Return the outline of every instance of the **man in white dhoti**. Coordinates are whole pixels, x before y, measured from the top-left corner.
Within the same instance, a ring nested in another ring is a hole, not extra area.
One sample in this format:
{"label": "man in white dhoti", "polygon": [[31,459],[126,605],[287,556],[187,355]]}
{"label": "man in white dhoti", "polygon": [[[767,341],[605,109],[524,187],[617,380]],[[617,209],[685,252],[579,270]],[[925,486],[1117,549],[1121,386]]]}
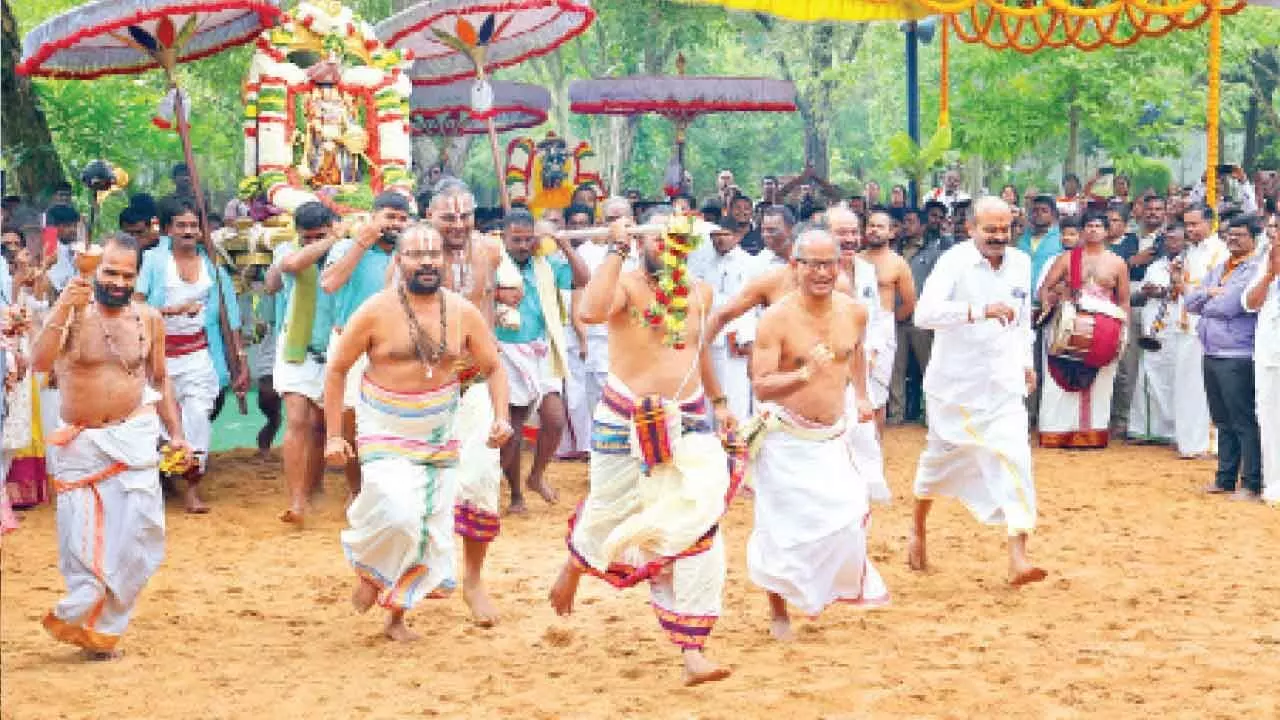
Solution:
{"label": "man in white dhoti", "polygon": [[[716,373],[729,404],[729,410],[736,417],[747,417],[751,414],[752,400],[752,387],[748,372],[748,358],[754,337],[754,317],[749,314],[738,318],[727,325],[724,331],[710,341]],[[741,248],[735,235],[724,228],[715,225],[709,233],[714,254],[708,268],[700,279],[710,285],[714,294],[713,308],[721,307],[740,292],[756,270],[755,259]]]}
{"label": "man in white dhoti", "polygon": [[833,289],[840,269],[837,245],[825,230],[809,230],[796,239],[793,262],[800,289],[769,308],[761,317],[753,358],[753,382],[762,407],[744,431],[754,456],[755,523],[748,546],[748,569],[753,582],[768,592],[772,616],[771,632],[777,640],[792,640],[788,603],[813,616],[835,601],[874,605],[888,600],[887,588],[867,558],[866,528],[869,517],[869,488],[856,468],[846,437],[845,391],[851,387],[856,399],[858,421],[871,420],[874,408],[867,396],[865,359],[862,344],[866,329],[868,309]]}
{"label": "man in white dhoti", "polygon": [[[414,226],[401,237],[394,261],[403,281],[372,296],[351,316],[332,352],[325,378],[326,459],[337,467],[358,453],[363,477],[361,490],[346,512],[350,527],[342,533],[343,548],[359,579],[351,600],[361,613],[376,602],[390,611],[384,633],[394,641],[417,639],[404,623],[404,613],[426,597],[445,595],[456,585],[453,544],[459,439],[454,426],[460,391],[456,368],[463,357],[489,381],[493,418],[488,445],[496,448],[512,433],[507,419],[506,384],[494,341],[482,315],[464,298],[441,287],[446,266],[444,244],[438,233],[426,225]],[[362,354],[369,359],[361,379],[356,414],[357,448],[353,449],[343,437],[344,387],[349,370]],[[463,588],[469,604],[475,598]]]}
{"label": "man in white dhoti", "polygon": [[[657,324],[642,314],[656,302],[654,286],[670,279],[673,268],[687,275],[687,264],[673,254],[658,252],[658,237],[643,238],[643,267],[622,271],[631,246],[622,221],[614,223],[610,254],[586,287],[578,314],[584,323],[608,323],[611,376],[595,415],[588,495],[570,521],[569,556],[549,596],[558,614],[569,615],[582,573],[590,573],[621,589],[649,580],[652,607],[669,638],[683,652],[685,685],[725,679],[731,672],[713,663],[702,652],[721,610],[726,566],[718,524],[740,479],[741,455],[733,473],[721,444],[706,420],[708,395],[720,428],[731,434],[735,427],[715,375],[704,322],[714,294],[709,287],[688,277],[677,283],[687,304],[687,316],[659,316]],[[680,215],[668,228],[665,248],[685,242],[692,232],[692,218]],[[670,208],[650,210],[646,224],[667,224]]]}
{"label": "man in white dhoti", "polygon": [[1039,440],[1042,447],[1075,449],[1108,447],[1110,437],[1111,399],[1118,367],[1122,357],[1129,310],[1129,269],[1124,259],[1109,250],[1106,241],[1106,218],[1100,213],[1088,213],[1084,219],[1081,245],[1059,255],[1050,267],[1039,290],[1040,303],[1047,310],[1068,302],[1078,315],[1092,314],[1091,344],[1084,358],[1068,357],[1047,352],[1046,373],[1038,416]]}
{"label": "man in white dhoti", "polygon": [[972,240],[958,244],[944,254],[927,280],[915,312],[916,325],[935,330],[933,352],[924,380],[928,429],[927,446],[920,458],[915,479],[916,504],[908,557],[912,569],[923,570],[927,567],[926,520],[934,499],[941,496],[960,499],[981,523],[1006,525],[1009,538],[1009,580],[1014,586],[1044,579],[1046,572],[1032,565],[1027,556],[1027,539],[1036,522],[1036,502],[1024,399],[1035,384],[1030,317],[1030,260],[1026,254],[1009,246],[1012,214],[1006,202],[987,196],[977,202]]}
{"label": "man in white dhoti", "polygon": [[[568,376],[565,380],[565,399],[567,422],[557,454],[560,459],[583,460],[590,456],[592,415],[599,400],[608,373],[607,354],[607,329],[598,325],[585,326],[573,316],[573,309],[581,295],[582,289],[562,292],[562,297],[568,295],[567,310],[573,331],[566,333]],[[574,246],[589,273],[593,273],[606,258],[608,246],[607,237],[584,241]],[[590,228],[591,208],[571,206],[567,212],[567,230]],[[613,203],[624,214],[630,216],[630,205],[624,198],[612,198],[604,204]]]}
{"label": "man in white dhoti", "polygon": [[[460,448],[457,471],[458,487],[454,515],[454,530],[463,540],[465,570],[463,591],[477,624],[487,626],[497,622],[498,614],[486,592],[483,577],[483,567],[489,547],[501,532],[500,501],[502,475],[500,450],[487,444],[495,418],[487,378],[465,360],[458,369],[461,394],[456,425]],[[446,258],[445,287],[463,295],[477,308],[489,328],[519,323],[516,308],[520,303],[523,283],[519,273],[507,257],[499,240],[475,233],[475,202],[470,190],[458,181],[450,181],[439,188],[430,203],[430,222],[443,238]]]}
{"label": "man in white dhoti", "polygon": [[873,212],[869,217],[860,257],[875,265],[881,313],[870,329],[880,338],[871,371],[870,398],[876,410],[876,427],[882,432],[885,423],[897,343],[895,323],[911,317],[916,301],[914,280],[909,266],[890,244],[893,239],[892,219],[887,212]]}
{"label": "man in white dhoti", "polygon": [[1162,255],[1149,264],[1139,290],[1147,299],[1141,310],[1142,336],[1148,339],[1140,354],[1137,380],[1134,385],[1127,432],[1130,439],[1146,443],[1172,444],[1175,435],[1174,399],[1176,395],[1176,361],[1175,328],[1179,304],[1171,296],[1174,273],[1180,273],[1179,259],[1184,245],[1184,230],[1180,221],[1166,229],[1163,235]]}
{"label": "man in white dhoti", "polygon": [[1175,439],[1179,457],[1193,459],[1208,455],[1211,450],[1211,420],[1203,373],[1204,353],[1198,334],[1199,315],[1187,311],[1184,296],[1201,287],[1210,270],[1227,261],[1229,254],[1226,245],[1213,230],[1214,210],[1203,205],[1196,205],[1182,212],[1186,241],[1182,264],[1182,291],[1178,298],[1177,314],[1174,332],[1175,370],[1178,386],[1174,399]]}
{"label": "man in white dhoti", "polygon": [[1254,352],[1256,409],[1261,441],[1263,484],[1262,500],[1271,503],[1280,503],[1280,243],[1273,243],[1260,262],[1254,278],[1242,299],[1243,307],[1250,312],[1258,312]]}
{"label": "man in white dhoti", "polygon": [[163,498],[159,482],[157,447],[162,419],[172,449],[189,452],[166,369],[164,326],[158,311],[131,299],[137,274],[138,247],[132,237],[122,236],[108,240],[92,280],[82,276],[70,279],[35,342],[32,361],[36,372],[55,370],[65,391],[60,416],[65,424],[48,438],[50,467],[57,496],[59,568],[67,583],[67,594],[43,620],[44,627],[58,640],[80,646],[91,659],[112,658],[141,591],[163,559],[165,522]]}
{"label": "man in white dhoti", "polygon": [[[182,425],[198,462],[182,476],[186,482],[186,512],[200,514],[209,511],[198,490],[206,473],[212,437],[212,412],[221,388],[229,384],[237,393],[247,391],[249,382],[247,356],[241,346],[238,304],[229,273],[209,258],[201,239],[202,231],[198,213],[190,201],[171,198],[160,203],[159,218],[165,237],[145,254],[137,278],[136,298],[157,309],[165,323],[166,361],[177,404],[182,415]],[[224,339],[220,319],[220,305],[224,305],[232,333]],[[232,342],[231,356],[239,360],[229,369],[223,342]]]}

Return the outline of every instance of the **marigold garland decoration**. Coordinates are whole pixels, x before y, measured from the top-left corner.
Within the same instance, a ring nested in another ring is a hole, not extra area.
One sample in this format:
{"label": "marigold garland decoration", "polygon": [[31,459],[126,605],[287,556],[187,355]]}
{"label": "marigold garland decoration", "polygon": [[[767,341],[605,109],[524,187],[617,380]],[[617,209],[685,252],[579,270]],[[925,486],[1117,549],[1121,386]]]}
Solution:
{"label": "marigold garland decoration", "polygon": [[644,320],[651,328],[664,330],[664,345],[683,350],[687,344],[686,331],[691,282],[688,271],[688,255],[698,244],[699,236],[694,233],[694,217],[687,215],[675,215],[669,221],[658,246],[660,267],[656,276],[655,299],[644,312]]}

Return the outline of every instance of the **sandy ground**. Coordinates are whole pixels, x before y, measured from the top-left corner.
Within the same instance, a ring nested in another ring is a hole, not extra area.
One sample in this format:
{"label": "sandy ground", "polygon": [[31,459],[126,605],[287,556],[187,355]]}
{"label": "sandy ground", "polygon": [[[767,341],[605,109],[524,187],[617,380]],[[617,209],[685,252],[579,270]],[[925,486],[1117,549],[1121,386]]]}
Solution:
{"label": "sandy ground", "polygon": [[305,531],[291,532],[274,519],[284,500],[276,464],[258,462],[243,453],[219,456],[208,496],[216,511],[207,517],[186,517],[171,503],[168,558],[144,594],[117,663],[89,665],[43,633],[38,621],[61,593],[51,509],[28,513],[19,532],[4,539],[0,608],[0,713],[6,718],[107,718],[699,717],[958,718],[1267,718],[1280,716],[1280,534],[1273,509],[1198,495],[1213,465],[1172,459],[1167,449],[1127,448],[1073,454],[1036,451],[1041,524],[1031,550],[1052,574],[1046,583],[1020,590],[1006,588],[1002,531],[979,526],[954,502],[939,503],[933,515],[932,571],[918,576],[904,567],[910,480],[924,433],[917,429],[894,429],[885,440],[895,504],[876,511],[871,530],[872,553],[894,596],[890,607],[869,612],[841,605],[798,625],[798,642],[780,647],[766,635],[767,601],[746,580],[744,549],[751,522],[750,502],[738,502],[724,524],[730,560],[725,613],[713,636],[712,655],[736,669],[731,680],[695,689],[680,688],[678,658],[647,609],[644,589],[621,593],[585,578],[575,616],[559,620],[543,600],[561,562],[567,506],[585,491],[585,465],[560,463],[553,473],[567,500],[557,508],[533,500],[531,517],[509,520],[491,554],[489,579],[505,620],[492,631],[470,626],[461,596],[422,604],[410,619],[426,639],[410,647],[382,641],[378,615],[355,615],[347,603],[352,580],[339,548],[341,479],[332,475],[317,521]]}

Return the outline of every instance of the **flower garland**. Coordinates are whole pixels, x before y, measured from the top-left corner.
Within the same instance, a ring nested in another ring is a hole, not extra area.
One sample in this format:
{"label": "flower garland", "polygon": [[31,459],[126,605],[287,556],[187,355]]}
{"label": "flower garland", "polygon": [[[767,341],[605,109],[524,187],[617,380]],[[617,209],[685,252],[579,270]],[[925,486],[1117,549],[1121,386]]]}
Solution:
{"label": "flower garland", "polygon": [[686,215],[672,216],[659,242],[660,267],[656,275],[655,299],[643,313],[645,320],[651,328],[664,330],[664,344],[677,350],[684,349],[687,344],[686,329],[691,283],[688,272],[688,255],[697,246],[699,238],[693,231],[693,217]]}

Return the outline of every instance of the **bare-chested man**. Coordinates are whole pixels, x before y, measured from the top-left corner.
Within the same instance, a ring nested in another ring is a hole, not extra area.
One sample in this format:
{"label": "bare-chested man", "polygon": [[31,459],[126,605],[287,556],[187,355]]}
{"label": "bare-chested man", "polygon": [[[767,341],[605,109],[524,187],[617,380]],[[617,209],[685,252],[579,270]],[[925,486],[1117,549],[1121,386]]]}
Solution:
{"label": "bare-chested man", "polygon": [[494,419],[487,444],[497,448],[513,432],[507,420],[506,380],[491,333],[479,311],[461,296],[441,288],[446,266],[444,244],[436,230],[421,224],[403,234],[394,258],[403,281],[372,296],[352,315],[329,357],[324,396],[327,435],[326,457],[333,467],[344,463],[356,454],[342,436],[343,390],[347,374],[361,355],[368,355],[368,364],[360,380],[356,414],[358,456],[362,466],[363,486],[347,512],[350,528],[341,534],[345,552],[359,578],[352,602],[362,613],[376,602],[390,611],[384,634],[396,642],[417,639],[404,623],[404,613],[425,597],[445,595],[455,583],[453,530],[459,444],[453,425],[460,394],[457,368],[463,359],[488,379]]}
{"label": "bare-chested man", "polygon": [[[464,593],[478,623],[486,626],[497,622],[498,614],[486,592],[482,572],[489,545],[501,532],[500,497],[502,474],[500,450],[487,444],[494,420],[488,382],[474,367],[464,366],[459,369],[462,392],[458,410],[457,434],[460,446],[457,499],[455,505],[455,532],[463,538],[465,566]],[[444,184],[432,199],[429,211],[431,225],[443,237],[445,252],[444,286],[466,297],[480,313],[488,328],[494,327],[496,302],[512,307],[519,304],[522,290],[497,287],[498,270],[508,263],[499,240],[475,233],[475,204],[473,195],[462,182],[451,181]],[[518,283],[518,272],[511,266],[507,272],[515,273]]]}
{"label": "bare-chested man", "polygon": [[84,275],[69,280],[35,342],[31,357],[35,372],[56,371],[63,393],[60,413],[65,425],[48,437],[50,469],[56,491],[60,565],[69,592],[43,620],[44,627],[58,640],[80,646],[91,659],[115,658],[117,642],[127,626],[139,594],[160,563],[164,552],[164,503],[159,481],[157,448],[162,420],[174,449],[190,454],[166,370],[164,325],[157,310],[132,299],[137,273],[138,246],[133,238],[123,234],[108,241],[91,280]]}
{"label": "bare-chested man", "polygon": [[[1039,416],[1040,444],[1045,447],[1072,448],[1102,448],[1108,446],[1111,400],[1121,349],[1117,346],[1117,357],[1096,370],[1076,361],[1048,356],[1049,371],[1042,390]],[[1106,217],[1099,212],[1085,215],[1081,244],[1071,251],[1060,254],[1050,267],[1040,291],[1040,298],[1044,308],[1051,308],[1060,302],[1072,301],[1080,308],[1116,319],[1122,324],[1117,333],[1122,332],[1130,309],[1128,266],[1125,260],[1108,249],[1106,239]],[[1102,328],[1095,324],[1095,335],[1102,333]]]}
{"label": "bare-chested man", "polygon": [[867,559],[865,522],[869,512],[869,484],[855,467],[845,439],[847,428],[846,389],[853,386],[859,421],[871,420],[873,410],[868,397],[863,339],[867,329],[868,309],[842,293],[834,293],[840,260],[837,244],[825,230],[808,230],[797,239],[792,261],[799,289],[772,306],[761,316],[753,357],[753,383],[762,407],[748,432],[760,446],[754,462],[755,524],[748,546],[748,568],[752,581],[768,592],[772,615],[771,632],[779,641],[792,639],[787,603],[813,616],[835,601],[875,604],[885,602],[889,596],[882,580]]}
{"label": "bare-chested man", "polygon": [[[875,266],[881,308],[899,322],[909,319],[914,311],[916,298],[914,282],[909,265],[891,248],[893,220],[887,212],[874,212],[869,216],[861,256]],[[878,353],[872,368],[870,392],[872,402],[876,409],[876,423],[883,430],[896,350],[896,325],[886,317],[884,322],[877,323],[875,330],[883,335],[882,348]]]}
{"label": "bare-chested man", "polygon": [[[711,288],[701,281],[691,285],[683,347],[668,344],[663,327],[653,328],[642,313],[655,301],[655,288],[663,264],[657,236],[643,238],[643,266],[627,272],[622,266],[632,246],[622,220],[614,222],[610,253],[589,282],[576,313],[586,324],[608,323],[610,381],[596,410],[587,497],[570,523],[570,555],[550,594],[551,604],[560,615],[569,615],[582,572],[593,574],[622,589],[649,580],[651,604],[669,638],[684,652],[684,682],[689,685],[726,678],[731,673],[703,655],[703,648],[722,606],[726,559],[718,525],[734,489],[722,444],[706,422],[708,397],[720,426],[732,430],[733,422],[716,379],[704,322],[713,298]],[[670,208],[652,209],[644,219],[645,224],[668,223]],[[641,437],[640,447],[631,448],[632,437]]]}

